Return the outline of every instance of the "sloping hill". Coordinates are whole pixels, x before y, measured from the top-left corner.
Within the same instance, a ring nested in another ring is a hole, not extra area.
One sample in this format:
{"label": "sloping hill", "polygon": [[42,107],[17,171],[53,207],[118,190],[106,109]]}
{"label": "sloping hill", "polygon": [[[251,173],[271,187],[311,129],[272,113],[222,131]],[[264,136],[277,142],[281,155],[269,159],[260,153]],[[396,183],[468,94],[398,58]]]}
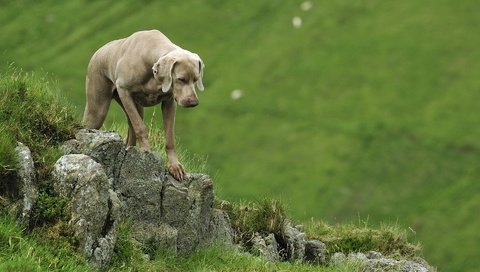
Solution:
{"label": "sloping hill", "polygon": [[[302,11],[299,1],[186,1],[176,2],[124,1],[114,3],[75,0],[62,3],[55,1],[40,4],[33,1],[18,1],[3,4],[0,13],[0,65],[5,68],[12,61],[22,68],[50,72],[58,79],[64,93],[77,105],[79,114],[83,111],[85,69],[91,54],[106,41],[126,36],[137,30],[159,28],[177,44],[200,54],[205,62],[205,93],[200,94],[201,106],[192,110],[178,110],[177,135],[182,145],[194,153],[208,156],[209,168],[216,176],[220,197],[230,199],[249,199],[270,196],[284,199],[297,219],[316,217],[339,222],[366,220],[375,225],[385,222],[395,222],[414,231],[424,245],[427,260],[444,271],[472,271],[479,266],[478,247],[480,220],[477,215],[480,204],[479,190],[480,130],[476,104],[479,99],[480,80],[477,76],[480,40],[477,34],[480,21],[476,1],[411,1],[389,2],[377,0],[313,2],[312,10]],[[243,90],[243,97],[233,101],[229,95],[234,88]],[[119,122],[124,119],[117,106],[109,119]],[[292,16],[300,16],[304,23],[297,29],[292,27]]]}

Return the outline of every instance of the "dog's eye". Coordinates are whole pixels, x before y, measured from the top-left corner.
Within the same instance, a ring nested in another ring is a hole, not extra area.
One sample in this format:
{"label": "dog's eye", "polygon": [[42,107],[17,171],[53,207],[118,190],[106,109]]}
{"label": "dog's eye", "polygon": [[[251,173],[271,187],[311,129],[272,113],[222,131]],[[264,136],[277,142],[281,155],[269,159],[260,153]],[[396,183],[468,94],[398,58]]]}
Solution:
{"label": "dog's eye", "polygon": [[178,78],[177,80],[182,83],[187,83],[187,80],[183,78]]}

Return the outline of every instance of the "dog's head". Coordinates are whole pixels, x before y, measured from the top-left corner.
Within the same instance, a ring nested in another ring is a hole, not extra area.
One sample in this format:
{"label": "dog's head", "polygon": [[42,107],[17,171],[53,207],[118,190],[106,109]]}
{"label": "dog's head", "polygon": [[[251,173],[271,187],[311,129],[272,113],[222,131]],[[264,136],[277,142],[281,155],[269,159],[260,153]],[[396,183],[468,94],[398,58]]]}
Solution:
{"label": "dog's head", "polygon": [[199,90],[203,91],[204,87],[202,81],[204,65],[203,62],[197,54],[181,49],[176,49],[161,57],[159,59],[152,68],[154,76],[162,85],[162,91],[166,93],[172,90],[174,99],[180,106],[187,107],[193,107],[199,104],[194,85],[196,84]]}

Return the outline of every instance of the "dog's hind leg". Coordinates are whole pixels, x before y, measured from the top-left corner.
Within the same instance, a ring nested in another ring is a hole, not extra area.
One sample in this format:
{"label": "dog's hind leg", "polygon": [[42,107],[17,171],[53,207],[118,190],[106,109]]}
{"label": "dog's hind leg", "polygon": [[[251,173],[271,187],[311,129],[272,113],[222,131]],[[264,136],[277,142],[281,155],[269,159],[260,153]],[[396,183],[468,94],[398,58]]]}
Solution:
{"label": "dog's hind leg", "polygon": [[112,82],[102,75],[98,73],[94,74],[89,72],[86,79],[86,105],[83,118],[83,125],[87,128],[98,129],[102,126],[107,114],[110,104],[112,98],[113,86]]}

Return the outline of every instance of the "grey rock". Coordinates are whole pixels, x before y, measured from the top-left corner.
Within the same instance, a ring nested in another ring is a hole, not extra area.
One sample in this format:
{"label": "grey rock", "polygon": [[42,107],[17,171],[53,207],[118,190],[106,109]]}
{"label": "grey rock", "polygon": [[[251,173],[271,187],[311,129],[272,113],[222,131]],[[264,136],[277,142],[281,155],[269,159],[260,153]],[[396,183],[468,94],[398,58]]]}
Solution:
{"label": "grey rock", "polygon": [[111,163],[115,165],[115,178],[118,179],[118,184],[114,184],[115,187],[120,187],[125,185],[125,183],[135,182],[136,180],[140,180],[161,182],[164,175],[165,170],[163,167],[163,163],[160,157],[154,152],[140,150],[138,147],[127,147],[116,154],[118,155],[113,162],[108,162],[110,161],[103,162],[107,167],[111,167]]}
{"label": "grey rock", "polygon": [[188,188],[184,186],[176,181],[172,179],[168,179],[163,188],[162,194],[161,211],[162,222],[163,221],[177,228],[182,228],[187,222],[190,218],[190,209],[193,204],[193,200],[189,198],[188,192]]}
{"label": "grey rock", "polygon": [[369,259],[378,259],[383,258],[383,255],[381,253],[374,251],[370,251],[365,254],[365,256]]}
{"label": "grey rock", "polygon": [[347,260],[347,258],[345,254],[341,252],[335,252],[330,259],[330,263],[333,265],[339,265]]}
{"label": "grey rock", "polygon": [[180,254],[185,254],[193,251],[199,245],[212,238],[209,232],[213,209],[213,201],[214,197],[213,190],[213,183],[207,175],[199,174],[187,174],[185,180],[181,183],[178,182],[169,175],[165,176],[165,183],[162,201],[162,220],[178,229],[177,252]]}
{"label": "grey rock", "polygon": [[404,261],[400,269],[401,272],[426,272],[433,271],[428,265],[426,266],[422,265],[422,264],[411,261]]}
{"label": "grey rock", "polygon": [[69,154],[61,157],[54,166],[52,173],[54,184],[54,190],[57,195],[70,199],[69,205],[71,216],[69,223],[73,226],[75,238],[79,241],[80,247],[85,256],[91,260],[94,265],[101,266],[108,262],[110,257],[107,252],[112,252],[114,243],[116,239],[116,235],[111,233],[109,223],[109,218],[111,213],[115,208],[118,209],[118,201],[115,200],[108,187],[108,179],[104,171],[103,166],[96,162],[88,156],[81,154]]}
{"label": "grey rock", "polygon": [[253,237],[252,242],[252,250],[254,254],[258,255],[267,260],[271,262],[275,262],[280,260],[280,258],[278,250],[278,244],[274,236],[274,234],[269,234],[268,236],[264,237],[260,236],[258,233]]}
{"label": "grey rock", "polygon": [[326,264],[327,249],[325,244],[317,240],[311,240],[306,242],[305,247],[305,260],[311,263],[322,265]]}
{"label": "grey rock", "polygon": [[188,187],[188,195],[191,202],[191,207],[190,212],[191,222],[195,222],[195,227],[198,237],[202,240],[209,236],[208,230],[209,231],[211,220],[214,200],[213,183],[208,175],[200,174],[188,174],[185,181]]}
{"label": "grey rock", "polygon": [[422,258],[417,256],[418,257],[414,257],[413,256],[412,261],[415,263],[419,264],[425,268],[429,271],[436,271],[436,269],[430,266],[428,262]]}
{"label": "grey rock", "polygon": [[353,262],[360,263],[362,267],[362,271],[375,272],[389,271],[408,272],[427,272],[432,271],[429,267],[412,261],[404,260],[397,260],[384,257],[381,253],[371,251],[365,254],[363,253],[351,253],[346,256],[342,253],[335,253],[332,257],[330,261],[332,265],[338,265],[342,263],[349,262]]}
{"label": "grey rock", "polygon": [[[207,239],[211,239],[210,229],[221,229],[212,225],[213,184],[208,176],[199,174],[187,174],[185,181],[181,183],[166,174],[161,158],[155,152],[143,151],[135,147],[125,147],[119,136],[113,133],[100,132],[93,130],[83,130],[76,134],[76,140],[67,142],[64,146],[65,152],[83,153],[90,156],[96,161],[103,165],[109,175],[110,187],[117,192],[121,202],[122,214],[133,221],[133,237],[141,243],[156,241],[163,243],[168,250],[183,254],[191,251]],[[213,222],[225,223],[217,217],[218,220]]]}
{"label": "grey rock", "polygon": [[136,222],[133,227],[132,235],[140,245],[141,247],[147,245],[151,246],[155,245],[156,247],[174,254],[177,254],[177,247],[178,233],[177,229],[172,227],[165,223],[151,223],[144,221],[140,222]]}
{"label": "grey rock", "polygon": [[291,222],[287,220],[283,227],[283,232],[286,243],[287,258],[292,261],[303,261],[305,256],[306,234],[302,232],[293,226]]}
{"label": "grey rock", "polygon": [[349,253],[348,255],[348,259],[353,259],[357,260],[366,261],[368,259],[366,255],[363,253],[358,252],[354,253]]}
{"label": "grey rock", "polygon": [[21,211],[19,216],[18,221],[23,224],[29,224],[31,212],[38,195],[38,191],[35,185],[36,181],[35,171],[33,159],[29,148],[22,143],[18,142],[15,151],[17,156],[18,164],[19,188],[20,195],[21,199]]}
{"label": "grey rock", "polygon": [[230,219],[225,211],[218,209],[213,209],[212,212],[211,220],[209,225],[209,229],[205,238],[202,245],[214,244],[228,246],[232,245],[233,241],[234,233],[230,223]]}
{"label": "grey rock", "polygon": [[275,235],[272,233],[269,234],[269,235],[264,238],[267,248],[268,252],[270,252],[270,259],[273,261],[280,261],[280,258],[278,250],[278,244],[276,240]]}
{"label": "grey rock", "polygon": [[417,263],[410,261],[399,261],[387,258],[382,258],[378,259],[371,259],[364,262],[365,268],[369,271],[375,272],[380,271],[389,271],[410,272],[428,272],[429,270],[421,265]]}
{"label": "grey rock", "polygon": [[117,133],[100,131],[91,129],[82,129],[75,135],[75,139],[70,140],[66,142],[61,146],[61,150],[66,154],[84,154],[89,156],[97,162],[104,166],[106,173],[112,183],[114,176],[117,157],[122,155],[121,153],[125,151],[125,144],[122,139]]}
{"label": "grey rock", "polygon": [[102,232],[105,236],[98,239],[98,244],[94,251],[92,258],[92,262],[96,267],[101,268],[106,267],[110,262],[115,246],[116,240],[117,242],[119,224],[121,216],[121,203],[117,195],[113,190],[109,189],[109,201],[108,199],[109,212],[105,221]]}

